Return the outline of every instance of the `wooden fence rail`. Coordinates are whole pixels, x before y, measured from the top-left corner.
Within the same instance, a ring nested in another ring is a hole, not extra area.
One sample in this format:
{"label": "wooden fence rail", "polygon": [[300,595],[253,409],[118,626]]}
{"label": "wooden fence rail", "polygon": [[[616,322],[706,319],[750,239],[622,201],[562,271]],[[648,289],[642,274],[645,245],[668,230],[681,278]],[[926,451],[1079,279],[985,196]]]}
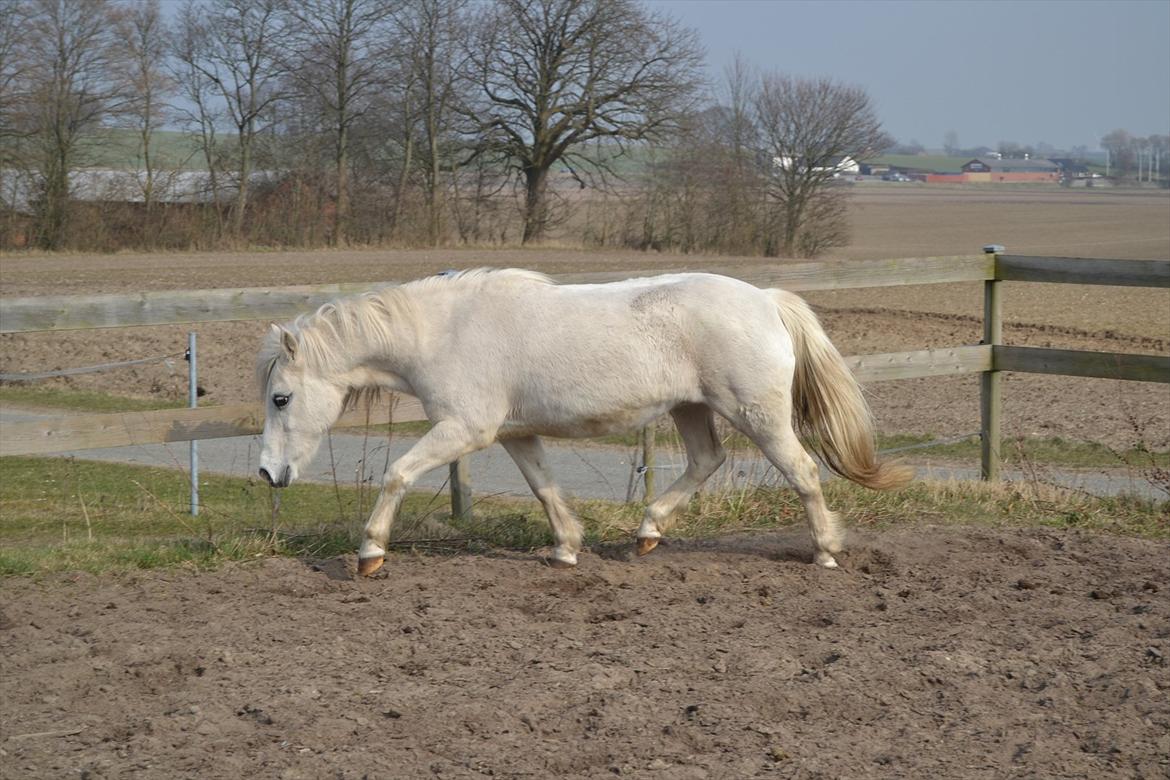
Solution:
{"label": "wooden fence rail", "polygon": [[[368,283],[334,285],[148,292],[132,295],[54,296],[0,299],[0,333],[92,329],[218,321],[284,320],[313,309],[341,295],[369,290],[383,285]],[[762,267],[703,269],[736,277],[761,287],[780,287],[794,291],[871,287],[948,282],[979,281],[993,278],[994,265],[986,254],[954,257],[916,258],[838,263],[811,262]],[[567,273],[552,277],[561,283],[597,283],[655,274],[664,271],[626,271]]]}
{"label": "wooden fence rail", "polygon": [[[1015,371],[1170,383],[1170,357],[1007,346],[1002,343],[1001,285],[1007,281],[1170,287],[1170,261],[1135,261],[1032,257],[987,253],[979,255],[838,263],[805,263],[749,268],[712,269],[764,287],[781,287],[795,291],[973,281],[985,283],[984,343],[980,345],[850,357],[846,359],[861,382],[970,374],[980,374],[984,479],[996,479],[999,471],[1000,371]],[[289,318],[345,293],[371,289],[370,283],[310,287],[184,291],[118,295],[0,299],[0,333],[121,327],[217,321]],[[257,403],[139,413],[91,414],[6,424],[0,437],[0,456],[49,453],[138,444],[174,442],[258,434],[263,428],[263,410]],[[336,426],[363,425],[367,420],[404,422],[427,419],[418,401],[399,395],[394,406],[348,412]],[[561,283],[602,282],[655,273],[659,271],[569,273],[554,277]]]}
{"label": "wooden fence rail", "polygon": [[[170,409],[142,412],[84,414],[5,423],[0,441],[0,456],[17,455],[38,455],[90,449],[215,439],[260,434],[264,423],[264,409],[260,403],[242,403],[191,409]],[[393,406],[383,403],[368,409],[363,408],[347,411],[336,424],[335,428],[360,427],[367,423],[408,422],[427,420],[420,404],[410,396],[396,396]]]}
{"label": "wooden fence rail", "polygon": [[[0,456],[43,454],[101,448],[222,438],[259,434],[263,429],[264,411],[260,403],[129,413],[104,413],[57,417],[4,424],[4,435],[0,439]],[[861,381],[867,382],[980,372],[991,366],[991,349],[985,345],[860,356],[846,359]],[[348,411],[334,427],[361,427],[368,421],[374,423],[423,421],[427,419],[419,402],[411,396],[398,395],[392,405],[384,402],[368,410],[362,408]]]}
{"label": "wooden fence rail", "polygon": [[1000,254],[996,256],[994,278],[1000,281],[1016,281],[1119,286],[1160,287],[1170,287],[1170,263],[1163,261],[1137,260],[1112,260],[1046,257]]}

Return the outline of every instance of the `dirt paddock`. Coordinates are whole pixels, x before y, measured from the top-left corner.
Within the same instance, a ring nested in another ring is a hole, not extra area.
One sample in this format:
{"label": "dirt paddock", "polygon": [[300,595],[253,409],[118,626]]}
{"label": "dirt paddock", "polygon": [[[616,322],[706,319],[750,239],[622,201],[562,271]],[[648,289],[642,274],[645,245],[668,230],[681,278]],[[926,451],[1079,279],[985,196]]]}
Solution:
{"label": "dirt paddock", "polygon": [[804,529],[667,544],[647,558],[630,560],[628,545],[594,549],[574,572],[555,571],[529,555],[394,556],[379,579],[354,580],[351,560],[264,559],[211,572],[163,571],[108,577],[68,574],[40,581],[14,579],[3,582],[0,772],[6,777],[370,777],[915,778],[1165,778],[1170,770],[1170,556],[1167,544],[1073,531],[921,527],[855,532],[838,572],[813,568]]}

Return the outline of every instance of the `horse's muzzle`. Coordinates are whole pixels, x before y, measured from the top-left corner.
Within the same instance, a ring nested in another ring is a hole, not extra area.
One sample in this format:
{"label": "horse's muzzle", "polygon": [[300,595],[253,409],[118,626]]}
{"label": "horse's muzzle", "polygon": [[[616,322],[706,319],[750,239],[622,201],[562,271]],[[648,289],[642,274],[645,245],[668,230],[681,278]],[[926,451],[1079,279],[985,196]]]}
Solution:
{"label": "horse's muzzle", "polygon": [[287,487],[290,482],[290,476],[291,468],[287,465],[281,473],[279,479],[274,479],[268,469],[262,466],[259,470],[259,475],[271,486],[277,488]]}

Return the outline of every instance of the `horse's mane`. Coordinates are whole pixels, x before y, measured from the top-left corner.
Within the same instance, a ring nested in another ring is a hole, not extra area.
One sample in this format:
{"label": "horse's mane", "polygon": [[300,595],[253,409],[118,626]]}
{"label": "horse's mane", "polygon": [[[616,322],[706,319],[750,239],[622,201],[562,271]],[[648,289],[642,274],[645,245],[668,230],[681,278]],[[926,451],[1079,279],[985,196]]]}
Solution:
{"label": "horse's mane", "polygon": [[[477,268],[443,273],[400,285],[393,285],[363,293],[340,298],[322,305],[314,312],[301,315],[283,327],[296,341],[297,358],[313,369],[323,373],[339,372],[349,365],[351,344],[359,337],[368,346],[390,348],[394,324],[411,323],[420,319],[420,298],[439,292],[476,294],[487,287],[520,283],[555,284],[547,275],[521,269]],[[262,345],[257,362],[257,379],[262,393],[266,392],[269,377],[278,360],[283,356],[282,333],[275,329],[269,331]],[[376,388],[351,388],[349,401],[355,402],[364,396],[377,396]]]}

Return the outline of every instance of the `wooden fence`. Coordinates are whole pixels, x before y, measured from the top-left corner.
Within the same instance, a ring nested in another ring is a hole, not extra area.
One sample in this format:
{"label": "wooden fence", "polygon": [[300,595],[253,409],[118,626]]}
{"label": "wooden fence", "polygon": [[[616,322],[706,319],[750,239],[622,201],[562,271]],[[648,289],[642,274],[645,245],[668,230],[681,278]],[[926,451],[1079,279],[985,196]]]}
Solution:
{"label": "wooden fence", "polygon": [[[999,478],[1001,413],[1000,376],[1004,370],[1170,383],[1170,357],[1008,346],[1002,343],[1002,284],[1009,281],[1159,287],[1170,288],[1170,261],[1136,261],[1017,256],[990,252],[978,255],[832,263],[796,263],[744,269],[712,269],[763,287],[779,287],[796,291],[980,281],[984,283],[984,337],[981,345],[849,357],[847,361],[861,382],[969,374],[981,374],[982,476],[990,481]],[[307,287],[181,291],[118,295],[19,298],[0,300],[0,333],[108,328],[200,322],[290,318],[345,293],[372,288],[372,284]],[[0,437],[0,456],[42,454],[95,448],[208,439],[258,434],[264,424],[261,404],[238,404],[206,408],[133,413],[89,414],[6,424]],[[369,420],[419,421],[427,419],[417,400],[400,395],[391,407],[347,413],[337,427],[363,425]],[[561,283],[610,281],[655,273],[659,270],[565,274],[555,277]]]}

